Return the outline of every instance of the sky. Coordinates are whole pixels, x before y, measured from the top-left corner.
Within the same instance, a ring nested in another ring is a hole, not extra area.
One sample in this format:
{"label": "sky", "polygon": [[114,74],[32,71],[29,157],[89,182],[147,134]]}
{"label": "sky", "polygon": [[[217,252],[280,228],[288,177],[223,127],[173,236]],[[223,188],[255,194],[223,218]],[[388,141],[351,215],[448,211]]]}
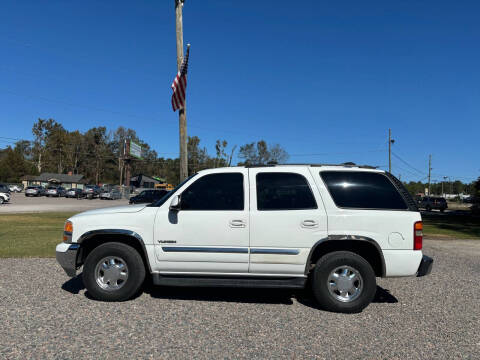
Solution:
{"label": "sky", "polygon": [[[446,176],[468,182],[479,176],[480,90],[480,1],[324,1],[184,0],[184,43],[191,43],[187,95],[188,136],[196,135],[212,155],[216,139],[227,139],[230,148],[263,139],[270,144],[281,144],[290,155],[289,163],[340,163],[349,161],[386,168],[388,164],[388,128],[392,129],[393,144],[392,172],[403,180],[426,181],[429,153],[432,157],[432,179],[439,182]],[[68,130],[85,130],[102,125],[113,131],[119,126],[130,127],[162,157],[178,157],[178,114],[171,110],[171,83],[176,74],[176,53],[174,0],[97,1],[25,0],[3,0],[0,5],[0,149],[19,139],[32,139],[31,127],[38,118],[54,118]]]}

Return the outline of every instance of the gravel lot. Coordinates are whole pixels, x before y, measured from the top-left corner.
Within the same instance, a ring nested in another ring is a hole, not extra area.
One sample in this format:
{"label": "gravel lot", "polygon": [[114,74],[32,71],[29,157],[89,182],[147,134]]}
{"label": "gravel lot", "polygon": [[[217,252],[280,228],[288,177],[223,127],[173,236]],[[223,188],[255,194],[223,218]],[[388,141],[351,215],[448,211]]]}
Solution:
{"label": "gravel lot", "polygon": [[94,199],[90,200],[84,199],[79,200],[70,198],[65,198],[61,197],[57,198],[41,197],[26,197],[24,193],[11,193],[12,198],[10,202],[2,205],[0,205],[0,214],[5,213],[48,212],[79,212],[94,209],[115,206],[128,205],[128,199],[110,200],[106,200]]}
{"label": "gravel lot", "polygon": [[221,358],[337,358],[406,359],[463,358],[478,359],[480,352],[480,285],[478,279],[480,268],[480,242],[427,240],[424,251],[435,258],[433,274],[422,278],[380,279],[376,301],[360,314],[346,315],[330,313],[316,309],[308,293],[266,290],[151,288],[134,300],[122,303],[100,303],[88,298],[80,277],[69,280],[53,259],[0,259],[0,358]]}

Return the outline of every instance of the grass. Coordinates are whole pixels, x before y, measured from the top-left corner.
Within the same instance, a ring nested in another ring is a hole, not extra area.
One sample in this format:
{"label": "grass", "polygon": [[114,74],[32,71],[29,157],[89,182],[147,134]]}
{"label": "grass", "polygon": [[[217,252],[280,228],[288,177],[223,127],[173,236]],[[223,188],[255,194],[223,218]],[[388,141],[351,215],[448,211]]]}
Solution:
{"label": "grass", "polygon": [[447,213],[443,214],[431,213],[426,213],[422,214],[422,217],[424,225],[423,229],[425,236],[430,237],[447,238],[464,239],[480,239],[480,217],[471,215],[466,210],[464,214],[451,214]]}
{"label": "grass", "polygon": [[[55,247],[62,239],[64,221],[75,213],[72,212],[59,212],[55,213],[0,214],[0,258],[13,257],[55,257]],[[470,215],[467,213],[459,215],[455,214],[440,214],[429,213],[422,215],[424,223],[424,234],[428,237],[433,237],[459,239],[480,239],[480,217]]]}
{"label": "grass", "polygon": [[55,257],[55,246],[62,241],[63,231],[63,226],[66,219],[74,214],[70,212],[61,212],[59,213],[39,213],[17,214],[4,214],[0,215],[0,258],[13,257]]}

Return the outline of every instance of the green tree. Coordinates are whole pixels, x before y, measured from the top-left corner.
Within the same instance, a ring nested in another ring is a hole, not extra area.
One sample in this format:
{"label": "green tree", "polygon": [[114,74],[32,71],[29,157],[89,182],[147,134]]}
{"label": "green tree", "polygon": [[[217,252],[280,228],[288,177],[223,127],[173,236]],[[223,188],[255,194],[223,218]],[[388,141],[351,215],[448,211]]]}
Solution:
{"label": "green tree", "polygon": [[274,164],[283,163],[287,161],[289,157],[288,153],[278,144],[268,147],[267,143],[263,140],[246,144],[240,147],[239,154],[239,158],[243,160],[238,165],[257,165]]}
{"label": "green tree", "polygon": [[200,138],[196,136],[191,136],[193,137],[188,137],[187,147],[188,155],[188,163],[189,175],[193,174],[200,170],[205,168],[208,158],[207,151],[205,147],[201,148],[200,145]]}
{"label": "green tree", "polygon": [[228,156],[226,152],[226,148],[228,144],[229,143],[225,140],[217,140],[215,146],[216,156],[215,160],[214,167],[222,167],[227,166],[228,160]]}
{"label": "green tree", "polygon": [[100,183],[100,177],[104,169],[103,166],[107,157],[107,144],[106,127],[96,127],[88,130],[85,134],[86,142],[88,147],[88,151],[89,155],[87,165],[86,167],[89,171],[90,178],[94,178],[96,184]]}
{"label": "green tree", "polygon": [[33,150],[34,160],[36,164],[38,172],[42,172],[42,170],[46,148],[46,144],[48,136],[48,131],[50,127],[55,120],[51,119],[46,120],[39,118],[36,123],[34,123],[32,130],[34,137],[34,143]]}
{"label": "green tree", "polygon": [[9,145],[2,153],[2,157],[0,161],[0,180],[5,182],[18,183],[23,176],[36,173],[36,169],[33,162],[27,159],[25,155],[26,152],[25,147],[25,142],[18,142],[13,150]]}

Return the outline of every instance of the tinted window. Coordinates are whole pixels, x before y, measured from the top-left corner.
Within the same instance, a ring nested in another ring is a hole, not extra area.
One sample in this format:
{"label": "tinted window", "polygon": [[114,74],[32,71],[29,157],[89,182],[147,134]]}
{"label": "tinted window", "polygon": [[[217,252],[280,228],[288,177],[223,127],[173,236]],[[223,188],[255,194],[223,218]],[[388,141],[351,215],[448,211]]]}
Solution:
{"label": "tinted window", "polygon": [[184,180],[179,184],[171,191],[166,191],[164,196],[157,201],[152,204],[151,204],[147,206],[158,207],[164,204],[171,196],[187,182],[192,178],[195,176],[197,176],[197,173],[195,173]]}
{"label": "tinted window", "polygon": [[316,209],[317,205],[311,190],[305,177],[301,175],[292,173],[277,173],[270,172],[266,173],[260,173],[256,175],[257,191],[257,210],[281,210]]}
{"label": "tinted window", "polygon": [[181,210],[244,210],[244,204],[243,174],[237,173],[223,173],[221,174],[212,174],[201,177],[186,189],[181,195]]}
{"label": "tinted window", "polygon": [[340,207],[351,208],[374,209],[407,209],[406,204],[402,197],[388,178],[379,173],[368,172],[340,171],[325,171],[320,173],[336,205]]}
{"label": "tinted window", "polygon": [[153,194],[153,198],[156,200],[161,198],[168,192],[166,191],[154,191]]}

